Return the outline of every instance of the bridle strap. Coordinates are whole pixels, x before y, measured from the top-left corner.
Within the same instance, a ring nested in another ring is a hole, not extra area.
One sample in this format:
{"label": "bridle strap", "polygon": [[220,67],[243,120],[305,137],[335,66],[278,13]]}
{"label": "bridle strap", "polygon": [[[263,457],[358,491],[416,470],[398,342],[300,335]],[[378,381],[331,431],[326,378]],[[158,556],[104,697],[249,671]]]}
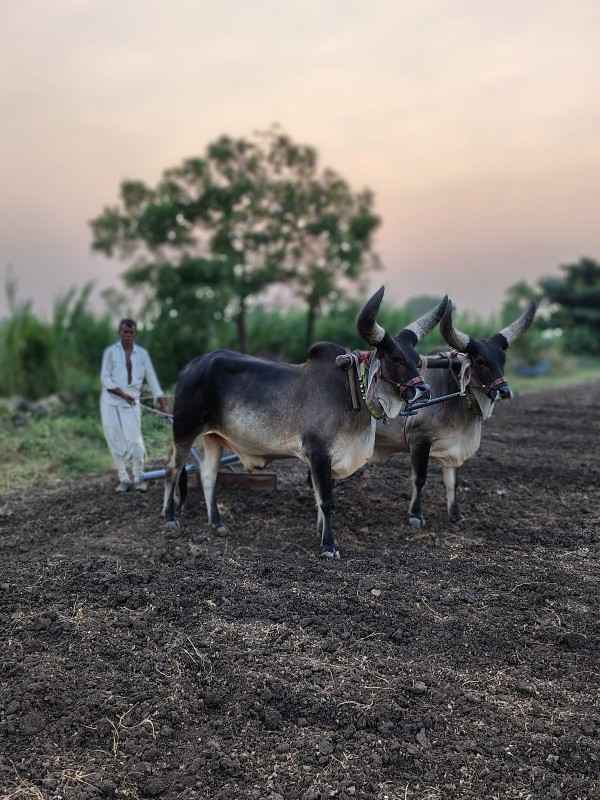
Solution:
{"label": "bridle strap", "polygon": [[[381,372],[378,377],[382,380],[392,385],[397,389],[399,394],[402,399],[406,399],[406,393],[410,388],[419,386],[425,383],[425,382],[421,375],[418,375],[406,382],[395,382]],[[368,368],[374,351],[358,351],[357,355],[360,361]]]}
{"label": "bridle strap", "polygon": [[404,398],[407,392],[411,387],[415,387],[425,383],[424,379],[419,375],[418,375],[406,382],[397,382],[393,381],[382,373],[381,372],[380,378],[384,381],[392,385],[398,389],[400,395]]}
{"label": "bridle strap", "polygon": [[491,398],[491,392],[504,386],[508,386],[508,383],[503,376],[498,378],[491,383],[487,385],[481,384],[480,388]]}
{"label": "bridle strap", "polygon": [[[489,384],[484,384],[478,381],[478,385],[472,385],[471,382],[473,380],[472,371],[472,365],[468,355],[455,350],[453,350],[448,354],[450,359],[457,359],[461,365],[461,373],[458,382],[462,392],[467,388],[476,388],[481,389],[491,400],[491,393],[496,390],[504,386],[508,386],[506,379],[502,376],[496,379]],[[471,373],[467,382],[464,381],[465,371],[469,365],[471,368]],[[454,375],[451,365],[450,370]]]}

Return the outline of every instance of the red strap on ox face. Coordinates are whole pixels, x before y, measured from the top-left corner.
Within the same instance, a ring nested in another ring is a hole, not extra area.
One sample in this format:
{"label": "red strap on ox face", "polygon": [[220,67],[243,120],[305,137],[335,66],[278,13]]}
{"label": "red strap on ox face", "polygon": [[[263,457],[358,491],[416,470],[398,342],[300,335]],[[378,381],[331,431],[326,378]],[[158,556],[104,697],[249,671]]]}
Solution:
{"label": "red strap on ox face", "polygon": [[503,386],[508,386],[508,382],[506,381],[504,377],[499,377],[501,378],[496,379],[491,383],[487,385],[482,384],[481,388],[482,388],[487,395],[490,395],[493,390],[499,388]]}
{"label": "red strap on ox face", "polygon": [[424,384],[424,379],[420,375],[416,376],[405,383],[393,381],[381,373],[381,379],[391,384],[400,390],[400,395],[404,396],[407,390],[413,386]]}

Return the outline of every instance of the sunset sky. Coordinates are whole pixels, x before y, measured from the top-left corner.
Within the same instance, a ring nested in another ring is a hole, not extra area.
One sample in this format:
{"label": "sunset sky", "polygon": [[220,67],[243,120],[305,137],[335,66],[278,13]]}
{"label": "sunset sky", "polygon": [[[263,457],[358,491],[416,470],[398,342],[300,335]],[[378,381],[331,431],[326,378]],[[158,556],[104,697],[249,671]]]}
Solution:
{"label": "sunset sky", "polygon": [[[600,3],[596,0],[301,0],[218,1],[190,0],[21,0],[3,4],[0,32],[0,264],[3,282],[10,267],[18,281],[19,297],[33,300],[36,313],[48,314],[56,297],[71,287],[94,279],[98,288],[123,286],[119,276],[128,265],[91,253],[88,221],[117,200],[119,181],[128,177],[155,183],[163,170],[203,151],[218,135],[246,136],[277,123],[295,140],[317,148],[321,165],[337,170],[355,189],[372,188],[382,223],[375,246],[386,268],[372,283],[385,283],[390,299],[399,305],[414,295],[450,293],[459,308],[487,314],[500,308],[506,288],[522,278],[532,282],[585,255],[600,260]],[[0,317],[8,312],[4,291],[0,293]]]}

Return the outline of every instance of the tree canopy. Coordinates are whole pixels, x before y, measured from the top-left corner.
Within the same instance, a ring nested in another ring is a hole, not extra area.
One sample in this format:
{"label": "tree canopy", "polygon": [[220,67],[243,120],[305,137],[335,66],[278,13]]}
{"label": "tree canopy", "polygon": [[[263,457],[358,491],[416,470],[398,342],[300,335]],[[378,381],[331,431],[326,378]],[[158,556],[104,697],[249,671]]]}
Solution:
{"label": "tree canopy", "polygon": [[565,349],[575,353],[600,355],[600,263],[590,258],[581,258],[578,262],[560,266],[563,276],[554,276],[542,279],[539,284],[550,306],[550,312],[547,323],[548,327],[562,329]]}
{"label": "tree canopy", "polygon": [[379,262],[371,249],[373,235],[380,222],[373,210],[374,197],[369,190],[354,192],[346,181],[332,169],[319,169],[316,149],[295,142],[275,127],[250,137],[235,139],[225,134],[209,145],[202,157],[188,158],[178,167],[166,169],[154,189],[140,181],[124,180],[120,187],[120,205],[105,208],[91,223],[94,249],[124,259],[130,264],[123,276],[129,285],[145,290],[145,322],[178,340],[177,327],[196,330],[196,350],[209,349],[222,324],[235,320],[239,349],[247,351],[247,309],[277,283],[286,286],[288,293],[301,299],[307,308],[306,344],[312,340],[315,318],[326,302],[333,300]]}

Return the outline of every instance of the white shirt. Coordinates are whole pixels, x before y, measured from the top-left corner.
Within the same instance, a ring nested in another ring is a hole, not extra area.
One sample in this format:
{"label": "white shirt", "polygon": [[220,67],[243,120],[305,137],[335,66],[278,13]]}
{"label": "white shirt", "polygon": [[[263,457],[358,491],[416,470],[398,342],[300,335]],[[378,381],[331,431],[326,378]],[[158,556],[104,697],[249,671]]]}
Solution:
{"label": "white shirt", "polygon": [[134,343],[131,355],[131,383],[128,382],[128,373],[126,359],[126,353],[120,341],[105,349],[103,356],[100,376],[102,387],[102,401],[110,405],[129,406],[125,399],[108,391],[110,389],[118,388],[139,400],[143,383],[147,382],[155,399],[164,396],[147,350]]}

